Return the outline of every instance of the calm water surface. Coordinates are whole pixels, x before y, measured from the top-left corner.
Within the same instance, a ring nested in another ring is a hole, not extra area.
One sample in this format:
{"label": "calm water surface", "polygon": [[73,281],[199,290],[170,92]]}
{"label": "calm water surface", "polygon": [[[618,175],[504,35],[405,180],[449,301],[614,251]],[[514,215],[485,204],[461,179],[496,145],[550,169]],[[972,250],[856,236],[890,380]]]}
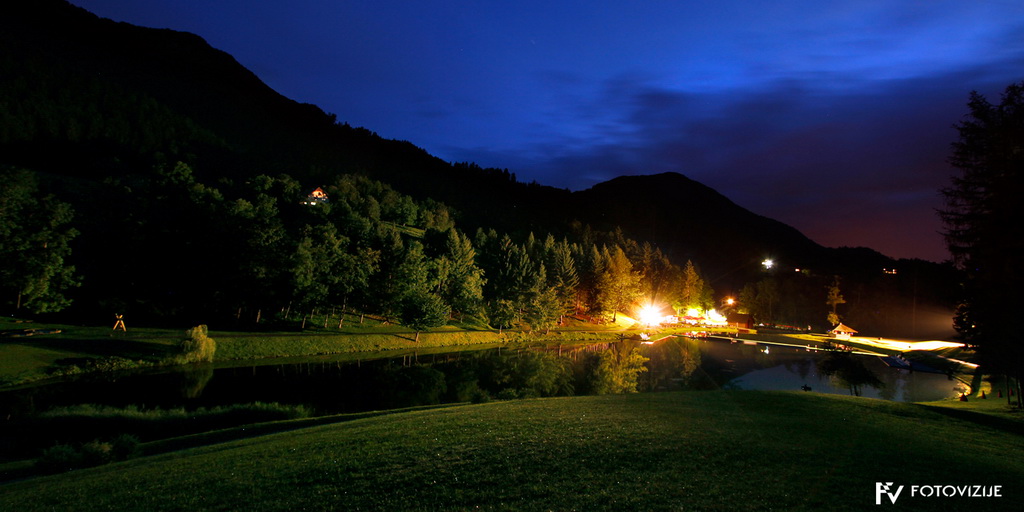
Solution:
{"label": "calm water surface", "polygon": [[[744,344],[712,339],[669,338],[652,345],[624,342],[569,348],[550,348],[542,351],[505,349],[428,355],[411,354],[372,360],[359,360],[316,357],[280,364],[225,368],[198,366],[161,373],[82,377],[71,383],[49,384],[0,393],[0,412],[5,417],[29,414],[61,406],[90,403],[122,407],[132,405],[147,408],[193,408],[256,402],[273,402],[310,405],[317,414],[365,411],[468,400],[482,391],[493,397],[538,396],[586,393],[594,387],[595,372],[602,353],[612,358],[635,350],[647,358],[646,370],[637,376],[638,391],[735,389],[756,390],[800,390],[803,385],[822,393],[852,394],[848,385],[819,374],[816,363],[824,354],[790,347]],[[899,401],[928,401],[956,397],[966,387],[944,375],[905,372],[888,367],[875,356],[856,356],[884,385],[877,387],[861,386],[860,396]]]}

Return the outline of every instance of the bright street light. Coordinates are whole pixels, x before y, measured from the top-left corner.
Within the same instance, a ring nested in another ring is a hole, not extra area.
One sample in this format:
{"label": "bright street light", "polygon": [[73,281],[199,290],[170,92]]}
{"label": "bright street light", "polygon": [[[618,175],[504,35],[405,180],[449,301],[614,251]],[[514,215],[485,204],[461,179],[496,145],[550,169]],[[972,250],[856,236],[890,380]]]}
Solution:
{"label": "bright street light", "polygon": [[659,308],[653,305],[649,305],[641,309],[639,313],[639,319],[642,324],[649,326],[660,324],[663,317]]}

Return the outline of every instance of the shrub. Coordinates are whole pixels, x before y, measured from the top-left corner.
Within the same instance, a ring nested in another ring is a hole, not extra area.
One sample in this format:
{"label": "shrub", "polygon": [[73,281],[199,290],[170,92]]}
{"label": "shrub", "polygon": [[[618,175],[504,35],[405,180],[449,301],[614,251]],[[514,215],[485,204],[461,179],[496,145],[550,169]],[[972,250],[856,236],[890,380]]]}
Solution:
{"label": "shrub", "polygon": [[110,453],[113,460],[117,461],[126,460],[135,456],[139,453],[139,439],[134,436],[126,434],[121,434],[113,439],[110,444],[111,448]]}
{"label": "shrub", "polygon": [[67,358],[56,360],[46,371],[48,376],[70,376],[93,372],[113,372],[137,369],[153,365],[143,360],[133,360],[116,356],[98,358]]}
{"label": "shrub", "polygon": [[41,457],[36,461],[35,467],[42,473],[59,473],[81,468],[103,465],[111,462],[125,460],[138,454],[139,440],[133,436],[122,434],[115,438],[110,442],[102,442],[97,439],[84,443],[78,448],[68,444],[58,444],[44,450]]}
{"label": "shrub", "polygon": [[106,464],[112,461],[112,444],[97,440],[93,440],[82,445],[80,450],[82,466],[87,467],[97,466]]}
{"label": "shrub", "polygon": [[187,339],[182,342],[181,346],[185,363],[206,362],[213,362],[216,345],[214,340],[208,337],[208,329],[206,325],[200,325],[186,331]]}
{"label": "shrub", "polygon": [[511,388],[505,388],[498,392],[497,398],[500,400],[513,400],[518,399],[522,397],[518,390]]}
{"label": "shrub", "polygon": [[[256,403],[202,408],[190,411],[183,408],[157,409],[144,409],[131,405],[123,408],[90,404],[82,404],[52,409],[25,420],[9,425],[13,434],[40,448],[51,444],[55,441],[65,443],[83,443],[95,438],[110,441],[114,460],[123,460],[123,453],[131,453],[132,447],[140,442],[227,428],[248,424],[310,417],[314,413],[309,406],[257,402]],[[113,437],[115,433],[122,433],[121,437]]]}
{"label": "shrub", "polygon": [[472,392],[470,399],[471,403],[476,404],[489,402],[491,398],[487,391],[477,388]]}
{"label": "shrub", "polygon": [[56,473],[69,471],[77,468],[82,467],[83,460],[82,454],[71,445],[63,444],[59,444],[44,450],[42,456],[36,462],[36,468],[45,473]]}

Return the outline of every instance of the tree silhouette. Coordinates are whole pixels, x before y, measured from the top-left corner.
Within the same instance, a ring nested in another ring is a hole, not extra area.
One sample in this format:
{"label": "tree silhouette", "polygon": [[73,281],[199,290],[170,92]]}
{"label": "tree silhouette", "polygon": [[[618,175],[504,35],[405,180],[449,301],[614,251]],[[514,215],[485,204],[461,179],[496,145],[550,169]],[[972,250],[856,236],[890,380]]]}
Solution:
{"label": "tree silhouette", "polygon": [[827,288],[827,292],[826,303],[830,308],[827,318],[828,322],[833,326],[840,324],[840,319],[836,309],[839,304],[844,304],[846,301],[841,294],[839,284],[840,284],[840,280],[839,276],[834,276],[832,283]]}
{"label": "tree silhouette", "polygon": [[72,302],[64,294],[67,289],[77,285],[73,267],[64,260],[71,254],[70,242],[78,233],[70,225],[73,213],[69,205],[48,195],[41,197],[34,173],[19,169],[0,169],[0,270],[0,287],[4,292],[4,299],[12,304],[14,310],[26,309],[35,313],[59,311]]}
{"label": "tree silhouette", "polygon": [[1024,336],[1014,320],[1019,309],[1018,292],[1024,282],[1020,256],[1024,250],[1024,159],[1024,82],[1007,86],[1000,104],[993,105],[977,92],[971,92],[968,116],[957,125],[959,140],[954,143],[950,163],[960,172],[944,190],[945,206],[939,213],[945,227],[945,240],[955,263],[965,274],[962,295],[955,319],[955,327],[964,341],[976,345],[984,363],[993,371],[1017,377],[1019,392],[1024,349]]}
{"label": "tree silhouette", "polygon": [[548,286],[554,290],[560,307],[559,316],[574,311],[580,281],[575,261],[572,254],[572,249],[568,242],[564,240],[552,244],[548,249],[545,266],[547,271]]}
{"label": "tree silhouette", "polygon": [[400,305],[400,312],[402,323],[415,330],[415,342],[419,341],[420,332],[428,328],[441,326],[446,323],[448,316],[448,308],[441,298],[432,293],[424,292],[414,292],[405,296]]}

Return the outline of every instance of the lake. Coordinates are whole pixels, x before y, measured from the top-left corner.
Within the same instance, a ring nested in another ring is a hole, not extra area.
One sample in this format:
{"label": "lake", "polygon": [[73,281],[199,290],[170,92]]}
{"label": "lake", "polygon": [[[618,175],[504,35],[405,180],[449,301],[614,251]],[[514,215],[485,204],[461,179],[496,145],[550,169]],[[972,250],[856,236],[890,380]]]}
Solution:
{"label": "lake", "polygon": [[[350,355],[313,357],[284,361],[263,361],[258,365],[217,368],[207,365],[131,374],[82,376],[70,382],[39,385],[0,393],[0,417],[12,418],[57,407],[86,403],[123,407],[133,405],[143,408],[193,408],[256,402],[273,402],[308,405],[318,414],[356,412],[479,399],[588,394],[625,382],[640,391],[735,389],[799,391],[804,385],[817,393],[852,394],[849,384],[820,374],[817,362],[827,355],[792,347],[730,343],[728,339],[696,339],[676,337],[648,345],[633,341],[539,349],[494,349],[425,355],[416,353],[367,354],[365,360]],[[852,356],[876,377],[881,385],[861,385],[855,389],[861,396],[907,402],[954,398],[967,389],[961,382],[943,375],[895,370],[872,356]],[[641,354],[646,360],[641,371],[628,354]]]}
{"label": "lake", "polygon": [[[757,390],[799,390],[806,386],[815,392],[850,395],[851,391],[847,384],[824,375],[819,370],[817,362],[830,355],[826,352],[793,347],[766,344],[748,345],[741,343],[730,343],[721,339],[706,341],[677,343],[665,346],[661,351],[699,351],[700,363],[683,383],[683,389],[688,385],[692,389],[713,389],[717,388]],[[861,364],[881,382],[880,386],[863,385],[858,388],[859,396],[904,402],[931,401],[954,398],[968,390],[968,386],[943,374],[910,372],[889,367],[876,356],[854,355],[850,357]],[[666,371],[671,373],[673,364],[669,362]]]}

